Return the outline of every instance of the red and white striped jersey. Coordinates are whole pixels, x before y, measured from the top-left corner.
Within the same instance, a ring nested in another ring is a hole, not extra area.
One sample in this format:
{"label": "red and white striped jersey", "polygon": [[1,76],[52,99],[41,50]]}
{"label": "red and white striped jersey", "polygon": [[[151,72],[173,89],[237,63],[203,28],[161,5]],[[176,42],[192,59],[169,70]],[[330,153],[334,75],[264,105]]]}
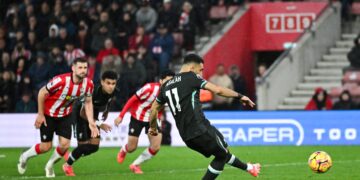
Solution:
{"label": "red and white striped jersey", "polygon": [[135,103],[133,107],[131,107],[131,116],[136,119],[140,121],[147,122],[149,122],[150,118],[151,107],[153,102],[156,98],[160,91],[160,83],[146,83],[142,88],[137,91],[135,95],[138,97],[139,101],[136,101],[136,105]]}
{"label": "red and white striped jersey", "polygon": [[53,117],[63,117],[69,115],[72,111],[72,104],[75,100],[80,99],[86,96],[88,97],[92,95],[94,87],[92,80],[84,77],[83,81],[77,84],[74,83],[72,77],[72,73],[67,73],[56,76],[51,80],[47,83],[46,88],[49,92],[49,95],[45,99],[45,109],[44,113],[48,116]]}
{"label": "red and white striped jersey", "polygon": [[64,53],[65,60],[67,61],[68,65],[71,65],[73,61],[77,58],[84,57],[85,55],[85,54],[81,49],[77,48],[75,49],[74,50],[70,52],[66,51]]}

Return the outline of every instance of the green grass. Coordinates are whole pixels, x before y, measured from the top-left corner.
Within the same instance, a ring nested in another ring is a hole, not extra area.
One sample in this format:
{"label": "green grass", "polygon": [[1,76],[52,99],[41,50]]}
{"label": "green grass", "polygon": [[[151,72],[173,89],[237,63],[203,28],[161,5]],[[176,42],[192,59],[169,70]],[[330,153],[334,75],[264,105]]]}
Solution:
{"label": "green grass", "polygon": [[[289,179],[340,179],[345,180],[356,179],[360,179],[358,171],[360,168],[360,146],[306,146],[302,147],[284,146],[254,146],[252,147],[231,147],[231,152],[244,161],[259,162],[263,165],[261,174],[258,179],[274,179],[278,180]],[[165,179],[169,180],[178,179],[184,180],[201,179],[211,159],[207,159],[195,152],[183,147],[163,147],[155,158],[142,165],[144,175],[138,175],[132,174],[127,166],[143,151],[142,147],[132,154],[128,154],[123,164],[119,165],[116,161],[116,155],[119,148],[101,148],[97,153],[87,157],[84,157],[74,164],[74,170],[77,176],[70,179],[103,179]],[[3,149],[0,149],[0,155],[6,155],[0,158],[0,179],[39,179],[44,178],[44,166],[51,153],[48,153],[32,159],[28,162],[28,168],[26,174],[21,176],[17,173],[16,164],[22,149]],[[326,174],[317,174],[312,172],[307,165],[307,159],[310,154],[317,150],[322,150],[328,152],[331,156],[333,160],[333,166]],[[240,170],[227,166],[218,179],[254,179],[248,174]],[[66,179],[60,167],[65,161],[60,161],[55,167],[56,179]]]}

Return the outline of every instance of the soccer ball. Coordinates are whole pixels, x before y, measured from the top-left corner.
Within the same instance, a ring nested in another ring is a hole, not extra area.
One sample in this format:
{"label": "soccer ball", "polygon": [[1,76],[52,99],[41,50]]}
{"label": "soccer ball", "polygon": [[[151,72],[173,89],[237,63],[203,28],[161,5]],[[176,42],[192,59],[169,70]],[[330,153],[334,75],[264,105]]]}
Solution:
{"label": "soccer ball", "polygon": [[324,173],[328,171],[332,166],[332,161],[330,155],[323,151],[315,151],[317,152],[312,153],[309,158],[308,160],[308,164],[311,169],[312,170],[317,173]]}

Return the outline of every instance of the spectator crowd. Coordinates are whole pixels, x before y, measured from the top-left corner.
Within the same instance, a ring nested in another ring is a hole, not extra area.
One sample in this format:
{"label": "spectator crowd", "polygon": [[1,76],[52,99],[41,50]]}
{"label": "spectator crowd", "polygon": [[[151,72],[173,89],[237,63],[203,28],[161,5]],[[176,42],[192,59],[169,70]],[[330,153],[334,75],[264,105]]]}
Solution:
{"label": "spectator crowd", "polygon": [[[122,93],[117,93],[114,110],[119,110],[129,97],[146,82],[154,81],[161,71],[169,68],[169,64],[174,56],[179,55],[178,49],[185,51],[193,51],[195,46],[195,37],[197,33],[203,33],[208,16],[209,8],[220,3],[239,3],[235,1],[225,1],[209,0],[205,1],[193,0],[88,0],[3,0],[0,7],[0,112],[37,112],[36,99],[38,90],[53,76],[69,72],[72,61],[77,57],[87,57],[89,64],[88,76],[98,85],[101,72],[108,70],[113,70],[119,74],[119,81],[117,90]],[[183,42],[179,45],[174,38],[175,32],[183,37]],[[180,49],[174,47],[180,45]]]}

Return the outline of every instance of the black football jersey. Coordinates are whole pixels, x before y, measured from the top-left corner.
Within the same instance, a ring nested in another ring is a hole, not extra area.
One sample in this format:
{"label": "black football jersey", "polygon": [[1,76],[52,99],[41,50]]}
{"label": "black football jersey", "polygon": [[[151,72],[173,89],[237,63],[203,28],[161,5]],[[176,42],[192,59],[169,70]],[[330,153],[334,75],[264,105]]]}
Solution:
{"label": "black football jersey", "polygon": [[114,93],[110,95],[102,91],[102,89],[101,85],[99,85],[94,88],[94,89],[92,97],[94,113],[94,118],[97,119],[100,111],[108,111],[110,107],[109,107],[112,100],[114,96]]}
{"label": "black football jersey", "polygon": [[171,111],[175,119],[177,127],[179,131],[180,135],[184,141],[194,138],[206,132],[210,125],[209,121],[205,117],[201,107],[201,104],[199,98],[200,89],[202,89],[206,84],[208,82],[198,75],[193,72],[185,72],[176,75],[162,86],[159,94],[156,100],[158,103],[163,104],[168,103]]}

